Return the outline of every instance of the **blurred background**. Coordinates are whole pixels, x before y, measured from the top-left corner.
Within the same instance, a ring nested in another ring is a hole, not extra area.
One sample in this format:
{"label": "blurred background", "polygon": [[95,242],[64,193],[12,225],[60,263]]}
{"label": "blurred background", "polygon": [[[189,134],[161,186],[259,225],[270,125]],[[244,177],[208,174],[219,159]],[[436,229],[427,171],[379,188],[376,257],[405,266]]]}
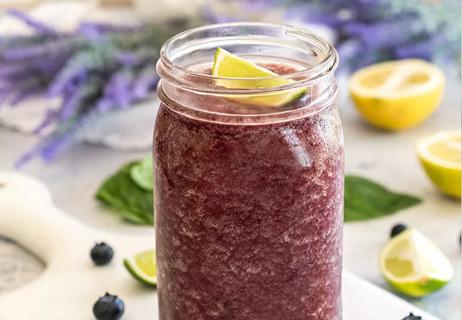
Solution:
{"label": "blurred background", "polygon": [[[399,192],[411,193],[422,200],[422,204],[382,216],[367,217],[345,223],[345,268],[399,296],[442,319],[461,320],[460,195],[460,138],[456,142],[456,178],[449,183],[456,194],[447,195],[447,190],[431,177],[444,175],[445,169],[437,168],[435,173],[422,166],[416,143],[437,133],[450,131],[460,136],[461,114],[461,3],[455,0],[235,0],[84,0],[80,1],[50,0],[0,0],[0,171],[17,171],[39,179],[48,187],[57,207],[88,225],[126,234],[146,234],[152,221],[152,208],[140,213],[127,205],[119,205],[100,194],[106,180],[128,162],[141,160],[150,154],[154,121],[158,102],[155,91],[159,79],[154,68],[162,43],[172,35],[192,27],[212,23],[238,21],[259,21],[294,24],[309,28],[331,41],[338,50],[341,62],[337,74],[340,89],[339,106],[345,130],[346,156],[346,172],[367,177]],[[353,73],[375,63],[410,58],[422,59],[431,63],[444,73],[446,79],[441,103],[429,106],[428,113],[408,99],[404,104],[411,111],[398,114],[366,114],[367,103],[354,98],[356,89],[348,84]],[[400,222],[420,230],[447,255],[455,269],[455,276],[443,290],[419,299],[411,298],[395,291],[385,281],[377,263],[380,249],[387,243],[391,227]],[[41,274],[47,263],[16,243],[22,240],[0,238],[0,295],[19,288]],[[8,219],[8,215],[0,213],[0,237],[2,230],[2,219]],[[409,118],[405,125],[398,125],[404,116]]]}

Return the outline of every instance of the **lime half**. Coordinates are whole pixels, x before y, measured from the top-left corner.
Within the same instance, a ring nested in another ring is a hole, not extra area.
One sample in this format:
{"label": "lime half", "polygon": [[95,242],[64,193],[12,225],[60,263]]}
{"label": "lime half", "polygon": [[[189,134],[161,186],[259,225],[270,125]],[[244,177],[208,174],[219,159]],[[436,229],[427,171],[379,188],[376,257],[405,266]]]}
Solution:
{"label": "lime half", "polygon": [[155,250],[149,250],[147,251],[141,252],[133,256],[124,259],[124,265],[133,277],[145,284],[153,286],[157,286],[157,274],[155,258]]}
{"label": "lime half", "polygon": [[413,229],[408,229],[390,240],[381,253],[380,260],[380,266],[382,274],[390,285],[400,293],[413,297],[423,297],[440,289],[446,285],[453,277],[453,268],[448,258],[442,253],[440,249],[421,233]]}
{"label": "lime half", "polygon": [[[276,77],[279,75],[270,70],[230,53],[222,48],[217,48],[211,75],[222,78],[236,78],[231,80],[223,79],[216,80],[216,84],[223,87],[231,89],[260,89],[283,86],[294,82],[293,80]],[[281,106],[291,102],[298,98],[306,92],[306,88],[296,88],[287,90],[258,94],[246,95],[246,94],[226,96],[229,98],[243,103],[275,107]]]}

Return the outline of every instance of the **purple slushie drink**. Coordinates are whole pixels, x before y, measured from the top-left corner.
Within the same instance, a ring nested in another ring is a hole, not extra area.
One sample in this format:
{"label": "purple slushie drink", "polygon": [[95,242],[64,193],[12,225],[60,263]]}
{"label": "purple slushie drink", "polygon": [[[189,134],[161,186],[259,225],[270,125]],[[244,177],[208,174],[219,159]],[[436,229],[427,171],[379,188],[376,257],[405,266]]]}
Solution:
{"label": "purple slushie drink", "polygon": [[[333,73],[337,64],[337,54],[330,44],[304,29],[266,24],[228,24],[204,27],[188,31],[169,40],[162,49],[158,70],[162,80],[158,90],[162,102],[157,119],[154,137],[156,228],[159,308],[160,320],[341,320],[341,275],[343,179],[343,140],[341,123],[335,104],[337,89]],[[260,79],[224,78],[212,74],[211,69],[217,47],[223,48],[275,75]]]}

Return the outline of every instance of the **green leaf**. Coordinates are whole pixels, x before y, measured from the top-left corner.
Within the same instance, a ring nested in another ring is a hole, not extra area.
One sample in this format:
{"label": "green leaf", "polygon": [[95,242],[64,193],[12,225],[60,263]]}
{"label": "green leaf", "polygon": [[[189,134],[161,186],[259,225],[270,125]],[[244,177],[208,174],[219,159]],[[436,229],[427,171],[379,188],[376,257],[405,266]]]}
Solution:
{"label": "green leaf", "polygon": [[[150,156],[143,160],[130,163],[122,167],[120,170],[103,182],[96,195],[99,200],[116,210],[119,215],[132,222],[142,224],[153,224],[153,184],[152,161]],[[345,180],[344,211],[344,222],[368,220],[392,214],[400,210],[414,206],[421,203],[421,199],[411,195],[398,193],[389,190],[377,183],[366,178],[352,175],[346,175]]]}
{"label": "green leaf", "polygon": [[344,222],[368,220],[392,214],[400,210],[415,206],[423,201],[419,198],[406,194],[392,192],[381,185],[371,180],[362,177],[351,175],[346,175],[345,180],[344,211]]}
{"label": "green leaf", "polygon": [[117,172],[103,182],[96,194],[96,198],[112,208],[115,208],[117,213],[124,218],[132,222],[140,224],[153,224],[153,196],[152,191],[145,190],[132,180],[130,172],[133,167],[140,164],[140,162],[133,162],[124,166]]}
{"label": "green leaf", "polygon": [[133,181],[139,185],[142,188],[149,191],[153,191],[153,161],[151,155],[142,160],[141,162],[137,163],[131,167],[130,171],[130,175]]}

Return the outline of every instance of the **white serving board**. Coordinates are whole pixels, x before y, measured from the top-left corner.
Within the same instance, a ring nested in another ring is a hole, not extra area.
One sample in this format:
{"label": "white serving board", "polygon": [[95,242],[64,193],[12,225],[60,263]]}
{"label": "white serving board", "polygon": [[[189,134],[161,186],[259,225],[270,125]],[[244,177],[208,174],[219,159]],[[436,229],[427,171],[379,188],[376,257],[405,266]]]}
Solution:
{"label": "white serving board", "polygon": [[[50,194],[43,184],[29,177],[15,173],[0,173],[0,234],[16,240],[33,252],[44,261],[47,267],[41,276],[25,286],[0,296],[0,320],[72,320],[93,319],[91,309],[95,300],[107,291],[120,296],[126,302],[126,311],[123,320],[134,320],[157,319],[156,291],[138,284],[125,270],[122,264],[123,257],[154,246],[153,230],[146,228],[144,232],[117,234],[88,227],[54,207]],[[423,317],[423,320],[438,320],[395,296],[345,271],[343,286],[344,320],[400,320],[411,311]],[[114,247],[116,253],[113,262],[108,267],[95,267],[89,259],[89,250],[97,241],[106,241]]]}

